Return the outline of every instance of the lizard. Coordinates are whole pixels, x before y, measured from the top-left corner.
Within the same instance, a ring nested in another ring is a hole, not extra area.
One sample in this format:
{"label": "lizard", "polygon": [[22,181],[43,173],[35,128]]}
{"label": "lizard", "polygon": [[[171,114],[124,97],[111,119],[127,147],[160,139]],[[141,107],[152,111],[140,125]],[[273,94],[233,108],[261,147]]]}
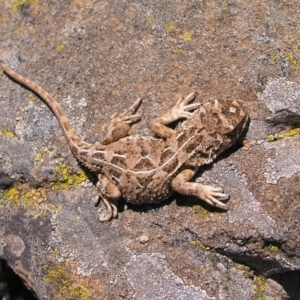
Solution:
{"label": "lizard", "polygon": [[[106,208],[106,215],[102,215],[99,208],[98,217],[102,223],[118,217],[118,201],[122,198],[128,202],[136,204],[160,202],[166,199],[174,191],[182,195],[195,196],[213,206],[226,210],[229,204],[224,202],[230,196],[223,193],[223,188],[205,185],[191,181],[201,166],[211,163],[221,153],[234,144],[243,132],[249,120],[249,116],[243,107],[242,100],[214,100],[202,104],[193,102],[198,95],[195,91],[184,97],[180,98],[172,108],[150,122],[150,128],[155,136],[130,136],[129,132],[133,123],[138,122],[141,118],[141,114],[136,113],[142,98],[137,99],[130,107],[121,113],[115,113],[106,124],[102,126],[102,139],[92,144],[85,142],[78,137],[61,106],[47,91],[32,81],[18,74],[0,59],[0,64],[5,73],[15,81],[37,94],[50,108],[56,117],[72,153],[77,160],[97,175],[98,181],[96,185],[99,197],[93,202],[96,206],[101,198]],[[173,129],[170,124],[179,120],[183,121]]]}

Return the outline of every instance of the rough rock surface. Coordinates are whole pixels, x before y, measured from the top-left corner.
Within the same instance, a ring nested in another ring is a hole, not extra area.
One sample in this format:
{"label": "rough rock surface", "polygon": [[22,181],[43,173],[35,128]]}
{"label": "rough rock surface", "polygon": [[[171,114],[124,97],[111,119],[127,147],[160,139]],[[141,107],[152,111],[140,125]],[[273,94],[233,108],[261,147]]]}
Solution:
{"label": "rough rock surface", "polygon": [[110,1],[76,0],[70,1],[0,0],[0,57],[21,74],[33,80],[48,90],[62,105],[79,135],[88,142],[98,141],[100,127],[114,112],[123,110],[138,97],[143,97],[143,121],[133,126],[134,133],[150,135],[148,123],[153,118],[169,108],[178,97],[197,90],[202,100],[221,98],[244,100],[251,117],[251,123],[243,146],[228,150],[214,165],[201,170],[199,181],[223,186],[231,196],[229,212],[222,212],[211,208],[193,198],[175,195],[160,205],[119,205],[124,207],[117,220],[102,224],[97,219],[97,210],[91,202],[96,192],[93,176],[79,166],[69,150],[56,120],[46,105],[34,95],[5,76],[0,76],[0,256],[40,299],[286,299],[296,299],[299,294],[300,244],[299,226],[300,204],[299,112],[300,76],[300,8],[297,1],[174,1]]}

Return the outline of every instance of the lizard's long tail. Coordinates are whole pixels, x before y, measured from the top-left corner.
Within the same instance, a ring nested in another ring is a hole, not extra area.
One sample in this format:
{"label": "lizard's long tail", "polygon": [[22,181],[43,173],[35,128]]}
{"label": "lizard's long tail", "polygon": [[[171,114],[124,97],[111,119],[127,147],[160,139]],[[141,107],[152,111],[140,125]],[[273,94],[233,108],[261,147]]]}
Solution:
{"label": "lizard's long tail", "polygon": [[63,131],[69,145],[72,151],[76,155],[78,152],[79,148],[89,147],[90,144],[86,143],[79,138],[74,130],[71,125],[66,115],[61,107],[55,99],[46,91],[35,83],[30,80],[25,78],[17,73],[11,69],[0,59],[0,64],[4,71],[13,79],[22,85],[23,85],[38,95],[51,109],[55,115]]}

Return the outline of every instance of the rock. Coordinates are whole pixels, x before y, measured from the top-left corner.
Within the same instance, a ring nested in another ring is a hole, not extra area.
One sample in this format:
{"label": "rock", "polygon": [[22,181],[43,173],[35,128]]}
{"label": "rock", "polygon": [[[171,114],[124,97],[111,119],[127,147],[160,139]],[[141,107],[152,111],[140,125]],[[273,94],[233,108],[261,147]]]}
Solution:
{"label": "rock", "polygon": [[[239,143],[222,155],[217,162],[201,170],[196,181],[224,187],[225,192],[231,195],[228,213],[216,210],[195,199],[175,194],[162,204],[136,206],[128,204],[128,209],[121,210],[118,219],[107,223],[100,223],[92,200],[97,194],[93,175],[79,165],[70,152],[57,122],[50,110],[38,97],[5,76],[1,76],[0,108],[0,256],[40,299],[263,299],[297,299],[300,263],[299,258],[299,152],[300,144],[297,132],[299,109],[299,86],[298,33],[300,29],[299,15],[295,6],[283,1],[150,1],[74,1],[52,3],[46,1],[8,2],[2,10],[0,57],[21,74],[38,83],[53,95],[63,107],[79,135],[88,142],[99,141],[101,125],[114,113],[128,107],[137,97],[142,97],[143,120],[133,127],[133,134],[150,135],[148,122],[170,106],[180,97],[197,90],[200,101],[222,99],[243,99],[251,117],[251,122],[243,144]],[[121,200],[120,209],[126,205]]]}

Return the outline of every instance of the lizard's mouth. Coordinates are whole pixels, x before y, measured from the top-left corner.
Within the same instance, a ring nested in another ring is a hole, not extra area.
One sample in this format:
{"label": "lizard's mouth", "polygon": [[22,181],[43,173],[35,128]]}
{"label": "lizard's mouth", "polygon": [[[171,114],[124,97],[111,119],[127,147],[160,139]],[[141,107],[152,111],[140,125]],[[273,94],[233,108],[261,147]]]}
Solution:
{"label": "lizard's mouth", "polygon": [[241,121],[235,126],[236,127],[227,133],[226,134],[227,137],[233,141],[236,141],[240,136],[243,132],[250,119],[248,114],[244,114],[246,115],[241,119]]}

